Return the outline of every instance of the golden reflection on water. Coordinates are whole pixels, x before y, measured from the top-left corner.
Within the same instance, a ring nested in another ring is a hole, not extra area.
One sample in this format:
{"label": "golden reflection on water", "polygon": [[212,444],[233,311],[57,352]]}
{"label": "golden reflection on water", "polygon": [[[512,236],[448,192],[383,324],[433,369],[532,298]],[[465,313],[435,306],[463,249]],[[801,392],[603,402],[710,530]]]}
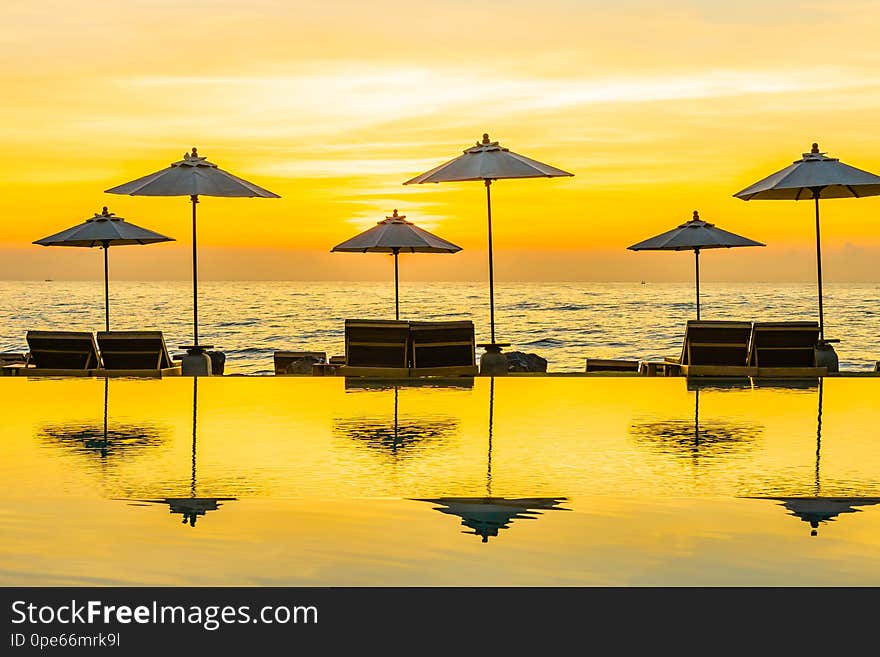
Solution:
{"label": "golden reflection on water", "polygon": [[[663,582],[655,568],[708,548],[729,572],[764,583],[776,581],[769,564],[798,584],[796,573],[775,563],[781,541],[805,536],[801,519],[817,527],[834,522],[820,537],[836,541],[819,554],[785,545],[791,557],[814,565],[816,582],[851,576],[880,581],[878,559],[864,559],[864,552],[880,553],[880,454],[876,448],[878,380],[837,378],[792,385],[689,386],[677,378],[481,378],[430,385],[359,383],[338,378],[215,378],[193,380],[0,379],[0,393],[14,412],[6,414],[0,525],[7,540],[0,555],[17,566],[0,571],[0,580],[169,582],[149,554],[176,554],[178,563],[205,564],[188,573],[171,567],[184,582],[360,584],[380,576],[401,584],[456,583],[468,571],[476,584]],[[259,548],[279,558],[274,578],[266,565],[242,566],[241,551]],[[858,553],[863,565],[831,570],[826,557]],[[297,566],[277,552],[293,542],[309,547]],[[676,573],[690,581],[720,583],[716,573]],[[95,541],[117,546],[99,567]],[[89,546],[91,557],[71,561],[70,550]],[[493,565],[485,563],[485,543],[492,545]],[[231,572],[226,582],[205,568]],[[393,547],[393,556],[376,556]]]}

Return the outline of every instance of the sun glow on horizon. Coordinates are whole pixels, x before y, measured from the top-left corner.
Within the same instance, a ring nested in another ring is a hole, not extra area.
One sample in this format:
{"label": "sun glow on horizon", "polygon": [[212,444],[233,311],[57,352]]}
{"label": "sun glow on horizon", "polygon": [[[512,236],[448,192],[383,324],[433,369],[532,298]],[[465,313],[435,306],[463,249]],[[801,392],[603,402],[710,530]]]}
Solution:
{"label": "sun glow on horizon", "polygon": [[[194,145],[218,166],[280,194],[277,200],[206,199],[200,210],[199,247],[266,253],[254,266],[260,278],[358,277],[361,265],[329,254],[329,248],[398,209],[417,224],[465,248],[478,278],[477,260],[486,247],[484,193],[478,183],[402,186],[403,181],[456,156],[486,132],[512,150],[575,173],[572,179],[499,181],[492,199],[501,277],[516,274],[503,265],[503,253],[532,252],[528,276],[547,280],[561,251],[572,279],[607,279],[615,271],[652,279],[678,270],[665,257],[627,254],[625,246],[680,224],[695,209],[721,227],[767,243],[768,247],[742,261],[769,278],[786,277],[789,250],[808,260],[814,237],[808,204],[741,202],[731,194],[798,158],[813,141],[852,166],[880,172],[879,139],[870,129],[880,104],[870,17],[879,11],[869,2],[820,9],[808,1],[785,1],[772,10],[751,1],[727,9],[702,0],[669,4],[634,0],[617,7],[557,0],[543,7],[493,2],[478,8],[453,1],[429,18],[398,0],[384,0],[368,9],[356,3],[201,2],[183,8],[168,0],[120,5],[90,0],[75,15],[54,1],[41,8],[15,0],[2,9],[9,28],[0,40],[0,55],[13,64],[0,71],[9,102],[0,109],[0,183],[3,187],[0,278],[38,278],[76,268],[76,253],[20,252],[32,241],[83,220],[102,206],[186,244],[188,235],[186,199],[153,199],[107,196],[102,190],[165,167]],[[880,199],[829,202],[823,217],[823,247],[863,272],[880,252]],[[322,255],[307,261],[272,254],[301,251]],[[120,275],[135,274],[128,257],[117,260]],[[842,278],[856,274],[831,265],[828,274]],[[424,275],[444,279],[446,265]],[[733,264],[717,275],[736,278]],[[199,30],[186,29],[198,16]],[[759,5],[764,19],[751,18]]]}

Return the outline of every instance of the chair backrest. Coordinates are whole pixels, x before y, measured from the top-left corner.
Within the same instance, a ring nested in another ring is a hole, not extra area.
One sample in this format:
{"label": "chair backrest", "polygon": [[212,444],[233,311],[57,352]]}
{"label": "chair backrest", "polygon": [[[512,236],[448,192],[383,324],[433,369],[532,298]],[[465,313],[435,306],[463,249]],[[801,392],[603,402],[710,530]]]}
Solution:
{"label": "chair backrest", "polygon": [[815,347],[819,339],[819,326],[817,321],[791,321],[789,322],[755,322],[753,326],[748,365],[759,367],[816,367]]}
{"label": "chair backrest", "polygon": [[155,370],[173,367],[172,360],[168,352],[162,331],[112,331],[97,333],[97,342],[100,349],[105,368],[113,370]]}
{"label": "chair backrest", "polygon": [[26,338],[30,353],[30,360],[36,368],[49,369],[89,370],[100,367],[100,357],[93,332],[31,330],[27,332]]}
{"label": "chair backrest", "polygon": [[475,335],[473,322],[469,320],[458,321],[410,322],[410,331],[412,350],[413,368],[456,366],[475,366]]}
{"label": "chair backrest", "polygon": [[752,323],[743,321],[711,320],[689,320],[686,325],[680,364],[685,365],[723,365],[746,366],[748,358]]}
{"label": "chair backrest", "polygon": [[345,343],[346,365],[354,367],[376,367],[405,368],[409,367],[409,322],[394,320],[379,320],[345,319]]}

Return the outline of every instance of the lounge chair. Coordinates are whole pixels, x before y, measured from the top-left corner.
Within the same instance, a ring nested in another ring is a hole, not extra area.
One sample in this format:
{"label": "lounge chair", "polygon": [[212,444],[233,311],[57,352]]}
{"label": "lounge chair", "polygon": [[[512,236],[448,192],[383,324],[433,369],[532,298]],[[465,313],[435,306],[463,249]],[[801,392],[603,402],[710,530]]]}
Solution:
{"label": "lounge chair", "polygon": [[162,331],[112,331],[97,333],[97,341],[104,366],[95,372],[95,376],[153,376],[158,377],[181,374],[181,365],[175,365],[167,349]]}
{"label": "lounge chair", "polygon": [[789,322],[755,322],[753,326],[749,354],[749,365],[757,369],[755,377],[804,377],[823,376],[828,373],[827,367],[817,367],[815,348],[820,336],[818,321],[791,321]]}
{"label": "lounge chair", "polygon": [[409,327],[411,344],[412,362],[411,376],[475,376],[479,372],[475,356],[475,335],[473,322],[469,320],[458,321],[410,322]]}
{"label": "lounge chair", "polygon": [[26,365],[18,373],[30,376],[92,376],[95,370],[101,366],[101,360],[93,332],[31,330],[27,332],[26,339],[29,349],[29,354]]}
{"label": "lounge chair", "polygon": [[677,365],[682,375],[689,376],[750,376],[754,374],[754,367],[750,367],[748,363],[752,323],[743,321],[711,320],[689,320],[686,325],[681,354],[678,358],[667,358],[666,362],[671,365]]}
{"label": "lounge chair", "polygon": [[409,322],[396,320],[380,320],[346,319],[345,324],[345,364],[338,367],[337,373],[346,376],[366,376],[384,378],[405,378],[409,376],[409,351],[410,337]]}

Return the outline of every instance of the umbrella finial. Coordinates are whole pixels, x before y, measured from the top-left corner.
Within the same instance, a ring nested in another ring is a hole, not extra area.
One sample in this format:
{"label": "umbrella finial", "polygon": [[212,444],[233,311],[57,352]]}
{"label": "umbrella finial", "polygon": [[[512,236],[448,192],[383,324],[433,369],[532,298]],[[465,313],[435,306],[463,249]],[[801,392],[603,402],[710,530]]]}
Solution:
{"label": "umbrella finial", "polygon": [[398,210],[394,208],[392,217],[398,217]]}
{"label": "umbrella finial", "polygon": [[699,219],[699,214],[697,210],[694,210],[693,213],[693,220],[698,221]]}
{"label": "umbrella finial", "polygon": [[109,216],[108,208],[107,206],[103,206],[102,210],[102,214],[105,216]]}
{"label": "umbrella finial", "polygon": [[814,142],[811,149],[811,153],[815,154],[819,154],[819,148],[818,143]]}
{"label": "umbrella finial", "polygon": [[482,137],[482,141],[481,143],[485,145],[490,143],[490,141],[488,133],[484,133]]}
{"label": "umbrella finial", "polygon": [[191,159],[192,158],[198,158],[197,148],[196,147],[192,147]]}

